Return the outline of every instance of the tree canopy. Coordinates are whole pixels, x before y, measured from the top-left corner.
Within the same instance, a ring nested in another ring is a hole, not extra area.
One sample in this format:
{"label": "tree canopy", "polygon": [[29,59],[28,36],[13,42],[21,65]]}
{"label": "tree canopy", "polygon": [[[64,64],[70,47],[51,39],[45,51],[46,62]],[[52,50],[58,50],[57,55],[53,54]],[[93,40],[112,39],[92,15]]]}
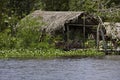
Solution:
{"label": "tree canopy", "polygon": [[118,0],[1,0],[0,7],[0,31],[2,31],[9,27],[11,25],[15,25],[20,19],[24,17],[28,14],[37,9],[39,9],[49,11],[80,11],[93,12],[93,13],[98,11],[98,9],[116,8],[120,8],[120,1]]}

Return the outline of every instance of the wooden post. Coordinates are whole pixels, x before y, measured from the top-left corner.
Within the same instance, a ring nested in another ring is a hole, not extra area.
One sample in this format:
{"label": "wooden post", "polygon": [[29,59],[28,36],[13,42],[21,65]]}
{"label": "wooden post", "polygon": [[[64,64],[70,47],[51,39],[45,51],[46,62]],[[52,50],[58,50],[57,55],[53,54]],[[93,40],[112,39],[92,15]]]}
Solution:
{"label": "wooden post", "polygon": [[99,31],[100,25],[99,23],[97,30],[97,50],[99,50]]}
{"label": "wooden post", "polygon": [[69,49],[69,25],[67,24],[66,26],[67,30],[66,34],[67,32],[67,49]]}
{"label": "wooden post", "polygon": [[[107,45],[105,40],[104,34],[102,30],[102,27],[104,27],[105,28],[105,25],[103,23],[102,19],[98,16],[99,20],[100,20],[100,27],[99,28],[100,28],[100,31],[102,36],[103,44],[106,53],[107,48]],[[101,26],[103,26],[101,27]]]}
{"label": "wooden post", "polygon": [[85,23],[86,25],[85,20],[85,16],[84,14],[83,25],[83,50],[85,47]]}
{"label": "wooden post", "polygon": [[102,37],[103,39],[103,35],[104,35],[100,29],[101,26],[104,26],[102,19],[101,20],[100,16],[98,16],[99,22],[100,20],[97,30],[97,48],[99,51],[99,38],[100,34],[99,31],[101,31]]}
{"label": "wooden post", "polygon": [[103,42],[103,45],[106,53],[107,48],[105,39],[104,34],[102,29],[100,28],[101,33]]}

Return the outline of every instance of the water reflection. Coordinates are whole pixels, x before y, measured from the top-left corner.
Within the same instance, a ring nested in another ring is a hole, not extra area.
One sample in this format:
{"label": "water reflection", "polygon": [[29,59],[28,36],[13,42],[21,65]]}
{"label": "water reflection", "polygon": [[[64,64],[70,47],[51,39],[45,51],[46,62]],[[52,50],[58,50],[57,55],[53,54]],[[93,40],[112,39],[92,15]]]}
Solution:
{"label": "water reflection", "polygon": [[46,60],[0,60],[0,80],[120,80],[120,60],[106,59],[90,59],[86,58],[88,59],[64,59]]}

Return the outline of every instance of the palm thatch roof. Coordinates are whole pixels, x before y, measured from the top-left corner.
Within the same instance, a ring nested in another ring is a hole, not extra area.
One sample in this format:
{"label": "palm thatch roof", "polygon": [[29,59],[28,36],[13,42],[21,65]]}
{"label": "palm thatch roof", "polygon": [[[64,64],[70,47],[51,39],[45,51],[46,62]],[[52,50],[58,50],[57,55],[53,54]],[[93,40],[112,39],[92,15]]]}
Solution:
{"label": "palm thatch roof", "polygon": [[119,40],[120,38],[120,23],[116,23],[104,22],[105,27],[106,31],[106,35],[113,38],[114,39],[118,38]]}
{"label": "palm thatch roof", "polygon": [[[63,11],[65,12],[61,11],[56,12],[54,11],[42,11],[38,10],[34,12],[31,14],[34,18],[40,17],[39,16],[43,19],[41,20],[47,24],[43,26],[42,27],[42,31],[44,28],[45,31],[50,33],[57,30],[61,29],[65,30],[64,29],[65,24],[70,24],[68,23],[75,24],[79,23],[83,24],[82,20],[81,22],[78,20],[82,19],[83,15],[87,15],[87,13],[83,12],[79,12],[65,11],[67,12]],[[87,22],[85,23],[94,24],[98,24],[98,23],[93,16],[89,15],[89,17],[87,16],[88,19],[86,20]]]}

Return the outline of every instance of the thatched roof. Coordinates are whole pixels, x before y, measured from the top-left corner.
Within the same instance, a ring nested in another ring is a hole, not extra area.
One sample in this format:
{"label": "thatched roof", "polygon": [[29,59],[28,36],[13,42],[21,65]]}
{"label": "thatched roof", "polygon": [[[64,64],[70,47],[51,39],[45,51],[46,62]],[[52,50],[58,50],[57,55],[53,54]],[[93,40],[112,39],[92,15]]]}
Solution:
{"label": "thatched roof", "polygon": [[116,23],[104,22],[105,27],[106,31],[106,35],[113,38],[113,39],[117,38],[120,39],[120,23]]}
{"label": "thatched roof", "polygon": [[[65,11],[67,12],[60,11],[62,12],[58,11],[59,12],[51,11],[42,11],[38,10],[34,12],[31,14],[34,18],[37,18],[39,16],[43,19],[41,20],[47,24],[43,26],[42,25],[42,30],[43,28],[46,32],[50,32],[61,29],[62,27],[64,29],[65,24],[71,23],[75,23],[79,21],[77,20],[81,17],[83,17],[83,15],[87,13],[83,12],[79,12]],[[92,20],[95,21],[97,20]],[[89,20],[88,21],[89,23]]]}

